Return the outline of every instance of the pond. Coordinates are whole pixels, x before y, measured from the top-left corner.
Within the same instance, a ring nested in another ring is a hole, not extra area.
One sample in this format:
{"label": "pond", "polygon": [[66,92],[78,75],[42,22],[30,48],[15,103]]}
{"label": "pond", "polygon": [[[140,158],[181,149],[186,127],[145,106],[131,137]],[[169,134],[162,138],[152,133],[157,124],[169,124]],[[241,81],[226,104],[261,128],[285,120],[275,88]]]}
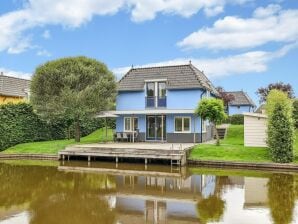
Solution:
{"label": "pond", "polygon": [[147,166],[132,164],[121,164],[95,162],[88,166],[87,162],[72,162],[62,163],[47,161],[1,161],[0,166],[0,224],[84,224],[101,223],[105,224],[114,223],[130,224],[135,223],[172,223],[176,224],[193,223],[227,223],[231,224],[248,223],[274,223],[279,224],[298,223],[298,175],[291,173],[284,173],[265,171],[251,171],[197,168],[174,169],[169,166],[159,166],[155,165]]}

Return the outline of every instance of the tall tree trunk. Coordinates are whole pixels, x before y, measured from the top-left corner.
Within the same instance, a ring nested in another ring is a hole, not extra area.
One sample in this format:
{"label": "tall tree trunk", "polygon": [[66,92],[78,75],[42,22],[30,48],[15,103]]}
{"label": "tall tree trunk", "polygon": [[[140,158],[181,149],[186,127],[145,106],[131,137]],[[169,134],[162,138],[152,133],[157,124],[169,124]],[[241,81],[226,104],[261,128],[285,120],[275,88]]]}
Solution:
{"label": "tall tree trunk", "polygon": [[77,121],[75,123],[75,140],[76,142],[80,142],[80,122],[78,118]]}
{"label": "tall tree trunk", "polygon": [[218,133],[218,131],[215,124],[214,125],[214,129],[216,137],[216,145],[219,146],[220,145],[220,141]]}

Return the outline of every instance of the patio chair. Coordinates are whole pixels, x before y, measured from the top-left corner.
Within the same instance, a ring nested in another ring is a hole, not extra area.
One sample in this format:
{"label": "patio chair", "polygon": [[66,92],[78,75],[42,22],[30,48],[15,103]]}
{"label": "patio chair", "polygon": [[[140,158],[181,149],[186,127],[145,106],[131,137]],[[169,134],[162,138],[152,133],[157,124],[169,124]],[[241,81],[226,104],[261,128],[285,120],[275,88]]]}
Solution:
{"label": "patio chair", "polygon": [[116,135],[116,140],[118,141],[122,141],[122,137],[121,133],[117,132]]}
{"label": "patio chair", "polygon": [[124,132],[122,135],[122,139],[124,142],[124,140],[128,141],[129,139],[127,133]]}

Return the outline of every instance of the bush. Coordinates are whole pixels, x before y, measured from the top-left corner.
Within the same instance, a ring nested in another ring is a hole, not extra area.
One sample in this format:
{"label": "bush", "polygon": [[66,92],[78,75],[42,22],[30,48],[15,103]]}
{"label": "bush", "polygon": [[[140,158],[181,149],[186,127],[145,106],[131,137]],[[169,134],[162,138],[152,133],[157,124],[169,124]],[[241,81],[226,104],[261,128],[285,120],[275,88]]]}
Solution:
{"label": "bush", "polygon": [[298,99],[295,99],[293,103],[293,117],[295,125],[295,126],[298,130]]}
{"label": "bush", "polygon": [[240,114],[234,114],[236,115],[232,115],[227,118],[224,122],[225,123],[227,123],[235,125],[243,125],[244,123],[244,115]]}
{"label": "bush", "polygon": [[9,104],[0,106],[0,151],[5,149],[16,144],[21,143],[46,140],[50,138],[49,134],[49,130],[45,122],[42,121],[33,111],[32,107],[30,105],[23,103],[18,104]]}
{"label": "bush", "polygon": [[267,98],[266,110],[268,114],[268,144],[270,151],[271,156],[273,161],[276,162],[283,163],[292,162],[294,157],[293,153],[294,133],[294,128],[292,116],[292,101],[288,98],[286,94],[280,91],[276,90],[271,90]]}
{"label": "bush", "polygon": [[[47,122],[40,118],[33,110],[32,106],[28,104],[24,103],[18,104],[8,104],[0,106],[0,151],[20,143],[39,141],[52,140],[72,138],[74,137],[74,128],[69,119],[63,118],[55,119]],[[103,127],[105,124],[103,119],[95,118],[90,118],[86,117],[82,118],[81,125],[81,132],[82,136],[86,136],[99,128]],[[115,120],[108,119],[108,126],[114,129],[115,125]]]}

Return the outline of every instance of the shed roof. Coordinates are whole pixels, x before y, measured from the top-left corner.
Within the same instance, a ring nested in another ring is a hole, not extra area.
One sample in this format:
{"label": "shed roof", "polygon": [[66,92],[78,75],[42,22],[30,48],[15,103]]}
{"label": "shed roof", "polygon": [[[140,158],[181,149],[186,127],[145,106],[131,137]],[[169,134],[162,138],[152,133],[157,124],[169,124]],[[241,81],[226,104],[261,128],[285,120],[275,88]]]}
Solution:
{"label": "shed roof", "polygon": [[30,80],[23,79],[9,76],[3,75],[3,73],[1,73],[0,76],[0,95],[9,96],[22,97],[26,97],[28,93],[30,86]]}
{"label": "shed roof", "polygon": [[179,65],[163,66],[155,67],[133,68],[128,71],[118,83],[118,91],[138,91],[143,90],[144,86],[146,80],[161,79],[165,79],[167,82],[167,89],[186,89],[201,88],[209,90],[212,94],[218,95],[218,92],[203,72],[199,70],[194,66],[190,63],[191,64]]}
{"label": "shed roof", "polygon": [[239,106],[243,105],[241,106],[247,105],[251,106],[256,107],[256,106],[252,99],[243,91],[235,91],[231,92],[226,92],[226,94],[230,94],[234,96],[234,101],[233,99],[230,103],[229,101],[229,105],[235,106]]}

